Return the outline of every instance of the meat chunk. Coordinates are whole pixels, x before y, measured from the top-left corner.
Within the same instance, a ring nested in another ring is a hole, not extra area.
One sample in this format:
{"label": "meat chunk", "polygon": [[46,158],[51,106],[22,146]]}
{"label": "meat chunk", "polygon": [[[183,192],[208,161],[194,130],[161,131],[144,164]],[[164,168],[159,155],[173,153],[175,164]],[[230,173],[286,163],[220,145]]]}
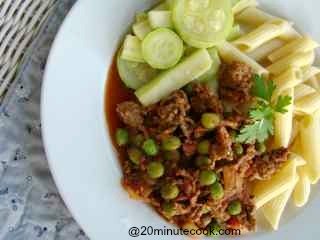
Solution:
{"label": "meat chunk", "polygon": [[287,148],[279,148],[281,149],[274,150],[268,153],[266,153],[260,156],[255,156],[254,161],[252,168],[252,172],[251,179],[253,179],[266,180],[271,178],[273,174],[275,174],[286,161],[287,161],[289,152]]}
{"label": "meat chunk", "polygon": [[117,109],[116,110],[122,122],[130,127],[135,128],[140,128],[143,124],[144,120],[143,109],[140,105],[134,102],[130,101],[126,101],[117,105]]}
{"label": "meat chunk", "polygon": [[190,105],[188,99],[186,95],[183,90],[178,90],[165,99],[158,103],[147,108],[146,111],[147,119],[146,123],[148,127],[155,129],[158,134],[169,129],[173,132],[179,126],[183,124],[185,128],[189,127],[190,121],[188,123],[186,119],[187,117],[187,113],[190,109]]}
{"label": "meat chunk", "polygon": [[215,134],[215,142],[212,146],[210,152],[210,158],[214,161],[218,161],[224,159],[228,160],[232,160],[233,159],[232,154],[232,139],[227,130],[224,126],[220,126],[216,129]]}
{"label": "meat chunk", "polygon": [[232,62],[234,63],[224,65],[223,69],[220,73],[219,86],[219,94],[221,98],[232,103],[237,105],[242,104],[247,102],[251,100],[250,92],[252,85],[252,75],[253,77],[252,69],[247,64],[240,62]]}
{"label": "meat chunk", "polygon": [[218,97],[214,93],[214,92],[210,90],[208,86],[207,86],[203,84],[196,83],[198,84],[194,84],[192,88],[191,105],[193,111],[198,113],[211,112],[218,113],[222,113],[223,109],[223,107]]}

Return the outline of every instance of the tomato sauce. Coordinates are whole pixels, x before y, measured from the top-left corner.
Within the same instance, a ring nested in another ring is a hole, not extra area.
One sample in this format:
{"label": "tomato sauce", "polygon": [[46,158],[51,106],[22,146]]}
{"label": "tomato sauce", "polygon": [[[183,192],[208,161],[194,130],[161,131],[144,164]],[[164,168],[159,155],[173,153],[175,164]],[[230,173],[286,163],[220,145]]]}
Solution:
{"label": "tomato sauce", "polygon": [[117,65],[116,56],[115,56],[112,63],[107,77],[107,81],[105,93],[105,111],[108,128],[114,147],[118,150],[120,160],[124,159],[125,155],[122,148],[117,147],[115,136],[117,128],[121,127],[123,126],[116,112],[117,103],[118,104],[124,101],[133,100],[135,99],[135,97],[132,90],[128,89],[122,82],[117,69]]}

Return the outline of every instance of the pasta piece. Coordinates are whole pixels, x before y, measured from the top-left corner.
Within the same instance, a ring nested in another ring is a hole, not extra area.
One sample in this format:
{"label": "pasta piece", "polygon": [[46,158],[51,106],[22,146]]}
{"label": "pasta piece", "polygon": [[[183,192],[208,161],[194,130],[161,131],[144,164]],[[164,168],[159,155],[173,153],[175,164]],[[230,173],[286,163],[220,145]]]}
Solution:
{"label": "pasta piece", "polygon": [[257,27],[263,24],[268,21],[275,19],[276,17],[265,12],[255,7],[249,7],[247,8],[237,15],[235,17],[236,21],[249,25],[253,25],[253,26]]}
{"label": "pasta piece", "polygon": [[299,122],[295,117],[293,120],[292,133],[290,138],[289,145],[292,145],[297,138],[298,137],[299,129]]}
{"label": "pasta piece", "polygon": [[317,92],[304,96],[305,97],[301,98],[295,102],[295,107],[294,111],[298,114],[306,114],[310,115],[312,114],[320,108],[320,94]]}
{"label": "pasta piece", "polygon": [[253,189],[253,194],[255,197],[255,201],[256,207],[257,209],[261,207],[272,199],[278,196],[290,188],[294,182],[296,177],[296,164],[295,160],[293,160],[289,159],[288,161],[282,169],[273,176],[270,180],[262,181],[258,181],[254,184]]}
{"label": "pasta piece", "polygon": [[231,44],[232,43],[225,42],[221,44],[217,47],[217,48],[222,59],[228,63],[230,63],[234,61],[240,61],[245,63],[249,65],[253,70],[256,74],[267,76],[269,74],[267,70],[255,61],[242,52]]}
{"label": "pasta piece", "polygon": [[320,178],[320,135],[319,136],[320,129],[320,125],[319,123],[320,119],[319,114],[320,116],[320,112],[319,110],[310,116],[305,116],[301,123],[301,129],[300,133],[301,137],[301,149],[303,158],[307,161],[306,170],[307,174],[312,184],[317,183]]}
{"label": "pasta piece", "polygon": [[248,52],[248,56],[259,62],[266,58],[268,55],[276,49],[280,48],[285,44],[284,41],[283,41],[279,39],[274,39],[270,41],[260,46],[260,47],[249,53]]}
{"label": "pasta piece", "polygon": [[295,68],[304,67],[310,65],[314,62],[315,56],[314,50],[309,52],[303,53],[297,52],[299,53],[294,53],[284,58],[283,58],[267,67],[267,70],[271,73],[275,75],[278,75],[282,73],[290,67]]}
{"label": "pasta piece", "polygon": [[279,38],[287,42],[289,42],[295,40],[299,38],[301,38],[301,34],[296,31],[293,27],[294,26],[290,26],[284,33],[279,36]]}
{"label": "pasta piece", "polygon": [[295,179],[287,190],[281,194],[265,204],[262,208],[262,212],[263,214],[271,225],[274,230],[278,229],[281,217],[293,191],[293,190],[297,183],[299,179],[299,177],[296,173]]}
{"label": "pasta piece", "polygon": [[239,13],[249,7],[254,7],[258,6],[258,4],[256,0],[241,0],[235,4],[232,9],[234,15],[238,14]]}
{"label": "pasta piece", "polygon": [[[293,111],[294,107],[293,100],[292,102],[287,108],[288,112],[283,114],[281,113],[275,113],[274,127],[275,129],[274,139],[274,143],[276,148],[284,147],[288,147],[289,145],[292,133],[293,123]],[[294,92],[293,88],[290,88],[282,92],[283,95],[287,95],[293,98],[294,96]]]}
{"label": "pasta piece", "polygon": [[289,158],[295,161],[296,161],[296,166],[298,167],[307,165],[306,164],[306,162],[303,158],[303,157],[295,153],[291,152]]}
{"label": "pasta piece", "polygon": [[290,68],[277,77],[273,79],[277,87],[274,94],[273,98],[278,97],[281,93],[287,89],[292,88],[293,88],[298,85],[302,82],[303,75],[302,71],[298,68]]}
{"label": "pasta piece", "polygon": [[320,91],[318,90],[320,90],[320,86],[319,79],[315,76],[311,77],[307,82],[307,84],[316,90]]}
{"label": "pasta piece", "polygon": [[305,167],[301,167],[298,169],[299,179],[299,180],[294,190],[293,195],[294,202],[297,207],[301,207],[305,205],[307,202],[309,198],[311,191],[311,183],[309,178],[307,174],[307,171]]}
{"label": "pasta piece", "polygon": [[293,53],[294,52],[308,52],[318,47],[319,45],[317,42],[313,41],[310,37],[306,36],[305,37],[299,38],[291,42],[290,42],[281,48],[278,49],[268,56],[268,59],[272,62],[274,62]]}
{"label": "pasta piece", "polygon": [[286,21],[276,19],[265,23],[257,28],[251,32],[241,37],[233,42],[235,46],[236,46],[241,50],[245,52],[250,52],[256,49],[265,43],[271,40],[276,38],[285,32],[290,26],[290,24]]}
{"label": "pasta piece", "polygon": [[294,100],[295,102],[308,95],[316,92],[316,90],[312,87],[309,86],[309,85],[302,83],[304,84],[300,84],[295,87],[294,92]]}

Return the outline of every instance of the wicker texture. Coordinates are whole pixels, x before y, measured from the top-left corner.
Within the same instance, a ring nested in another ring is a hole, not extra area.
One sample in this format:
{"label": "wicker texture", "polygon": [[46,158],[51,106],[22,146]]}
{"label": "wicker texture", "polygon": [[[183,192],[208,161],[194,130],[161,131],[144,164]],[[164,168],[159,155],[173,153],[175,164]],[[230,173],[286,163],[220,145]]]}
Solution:
{"label": "wicker texture", "polygon": [[29,45],[37,32],[41,24],[48,15],[56,0],[0,0],[0,97],[3,96],[14,77],[20,61]]}

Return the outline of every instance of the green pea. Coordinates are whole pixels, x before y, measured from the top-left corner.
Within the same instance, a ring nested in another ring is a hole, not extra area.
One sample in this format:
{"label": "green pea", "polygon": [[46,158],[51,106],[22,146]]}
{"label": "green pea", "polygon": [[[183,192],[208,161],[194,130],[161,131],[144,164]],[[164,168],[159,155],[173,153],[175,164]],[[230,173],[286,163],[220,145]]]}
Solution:
{"label": "green pea", "polygon": [[181,155],[179,151],[177,150],[173,150],[175,151],[168,151],[164,152],[164,159],[168,161],[172,161],[176,162],[180,160]]}
{"label": "green pea", "polygon": [[210,186],[211,197],[215,200],[219,200],[219,199],[223,198],[224,194],[224,190],[222,186],[219,182],[216,182]]}
{"label": "green pea", "polygon": [[134,136],[133,136],[131,140],[132,144],[138,147],[141,147],[143,143],[144,139],[144,136],[142,134],[138,134]]}
{"label": "green pea", "polygon": [[129,158],[134,164],[139,165],[141,159],[143,155],[143,153],[138,149],[134,147],[130,148],[127,150]]}
{"label": "green pea", "polygon": [[208,232],[208,235],[211,236],[218,236],[220,235],[219,232],[222,228],[215,220],[213,221],[209,224],[207,228]]}
{"label": "green pea", "polygon": [[265,153],[267,149],[266,150],[266,145],[263,143],[258,143],[257,142],[256,147],[259,153],[263,154],[264,153]]}
{"label": "green pea", "polygon": [[210,164],[210,159],[206,156],[198,156],[196,159],[195,163],[197,167],[200,167],[205,166]]}
{"label": "green pea", "polygon": [[176,149],[180,148],[181,144],[181,140],[177,137],[173,137],[175,136],[171,137],[170,137],[162,141],[162,147],[165,151],[169,151],[178,150]]}
{"label": "green pea", "polygon": [[220,116],[218,114],[210,113],[204,113],[201,118],[201,122],[204,128],[205,127],[207,129],[213,129],[218,126],[221,120]]}
{"label": "green pea", "polygon": [[123,146],[127,144],[129,140],[129,134],[127,130],[122,128],[118,128],[116,132],[116,141],[119,146]]}
{"label": "green pea", "polygon": [[208,186],[214,183],[217,179],[217,175],[212,171],[208,170],[203,170],[205,171],[201,171],[199,179],[200,181],[200,185],[204,186]]}
{"label": "green pea", "polygon": [[167,217],[171,217],[175,215],[176,211],[176,209],[174,203],[170,202],[165,202],[162,204],[162,208],[164,212]]}
{"label": "green pea", "polygon": [[237,142],[234,146],[234,150],[236,154],[237,156],[238,154],[238,156],[243,154],[244,150],[242,145],[238,143]]}
{"label": "green pea", "polygon": [[242,210],[242,206],[240,201],[238,200],[234,200],[236,201],[233,201],[229,204],[228,209],[227,208],[229,214],[232,215],[238,215],[240,214]]}
{"label": "green pea", "polygon": [[154,179],[161,178],[159,177],[163,176],[164,172],[164,167],[162,163],[161,162],[157,162],[153,161],[155,162],[150,162],[147,167],[147,172],[150,178]]}
{"label": "green pea", "polygon": [[155,156],[157,155],[159,150],[158,151],[158,146],[156,142],[152,139],[149,139],[145,140],[142,147],[145,153],[150,156]]}
{"label": "green pea", "polygon": [[163,185],[160,190],[161,195],[163,199],[167,200],[171,200],[176,198],[179,194],[180,191],[177,185],[173,184],[168,183],[168,184]]}
{"label": "green pea", "polygon": [[204,140],[202,141],[198,144],[197,149],[199,153],[204,155],[209,154],[210,146],[210,142],[208,140]]}

